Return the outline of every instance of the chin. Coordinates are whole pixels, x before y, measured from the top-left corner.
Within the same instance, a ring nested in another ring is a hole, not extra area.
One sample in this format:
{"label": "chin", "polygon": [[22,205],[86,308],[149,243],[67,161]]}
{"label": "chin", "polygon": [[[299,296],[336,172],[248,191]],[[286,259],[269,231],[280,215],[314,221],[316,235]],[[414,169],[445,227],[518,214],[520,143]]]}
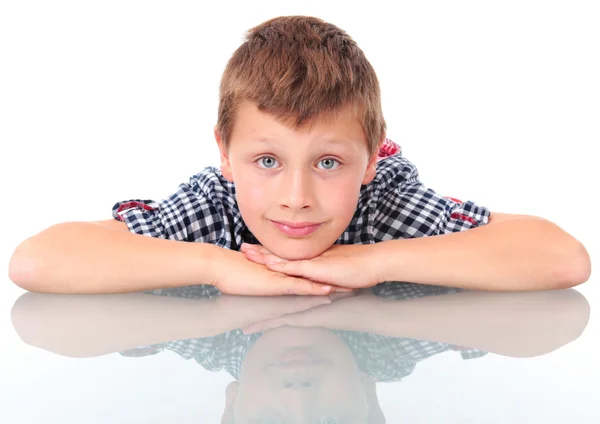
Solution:
{"label": "chin", "polygon": [[327,250],[331,246],[316,245],[313,243],[305,242],[300,245],[291,240],[288,245],[284,247],[279,242],[273,249],[267,248],[267,249],[280,258],[288,260],[307,260],[318,256]]}

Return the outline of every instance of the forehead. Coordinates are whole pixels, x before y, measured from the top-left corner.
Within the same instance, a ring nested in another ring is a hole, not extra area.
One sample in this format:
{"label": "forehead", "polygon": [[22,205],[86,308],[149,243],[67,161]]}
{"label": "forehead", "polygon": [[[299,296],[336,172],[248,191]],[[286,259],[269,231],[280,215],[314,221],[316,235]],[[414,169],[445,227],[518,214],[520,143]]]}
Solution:
{"label": "forehead", "polygon": [[250,139],[257,142],[267,143],[281,141],[282,138],[295,137],[311,137],[332,145],[345,145],[352,142],[366,142],[366,136],[361,122],[354,113],[349,110],[332,113],[323,114],[299,126],[295,126],[295,117],[284,119],[279,119],[273,114],[259,110],[255,104],[250,102],[242,102],[236,110],[235,122],[232,133],[232,140],[236,138]]}

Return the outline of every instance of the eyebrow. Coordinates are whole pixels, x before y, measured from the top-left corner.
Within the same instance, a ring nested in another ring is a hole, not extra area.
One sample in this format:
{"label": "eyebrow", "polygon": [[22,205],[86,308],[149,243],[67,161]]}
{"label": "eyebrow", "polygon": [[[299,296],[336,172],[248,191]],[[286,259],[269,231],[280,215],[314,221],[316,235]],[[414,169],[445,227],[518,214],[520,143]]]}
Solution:
{"label": "eyebrow", "polygon": [[[318,139],[328,144],[338,145],[346,147],[350,147],[349,144],[350,142],[347,140],[343,140],[332,138],[322,137]],[[265,136],[254,139],[254,140],[261,143],[268,144],[275,144],[279,142],[279,140],[273,138],[265,137],[263,137]]]}

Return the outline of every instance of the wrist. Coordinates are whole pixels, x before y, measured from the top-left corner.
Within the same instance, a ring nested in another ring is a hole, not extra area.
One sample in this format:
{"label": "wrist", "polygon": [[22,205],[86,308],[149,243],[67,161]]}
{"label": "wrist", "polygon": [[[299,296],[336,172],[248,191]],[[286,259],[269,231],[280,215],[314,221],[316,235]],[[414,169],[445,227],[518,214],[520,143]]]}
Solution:
{"label": "wrist", "polygon": [[209,243],[194,243],[194,247],[192,255],[189,259],[191,263],[190,269],[193,269],[194,274],[193,278],[194,284],[211,285],[219,288],[218,286],[219,276],[224,268],[223,259],[229,251],[228,250]]}
{"label": "wrist", "polygon": [[400,268],[397,262],[401,260],[401,253],[397,251],[397,240],[389,240],[374,244],[368,259],[368,265],[377,284],[389,281],[394,281],[398,279],[394,272],[390,272],[392,268],[396,269]]}

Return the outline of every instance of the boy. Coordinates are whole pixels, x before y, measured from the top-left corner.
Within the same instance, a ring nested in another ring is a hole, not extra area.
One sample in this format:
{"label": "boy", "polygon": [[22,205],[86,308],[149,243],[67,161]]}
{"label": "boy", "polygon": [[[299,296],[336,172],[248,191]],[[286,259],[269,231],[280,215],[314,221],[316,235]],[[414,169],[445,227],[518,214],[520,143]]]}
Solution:
{"label": "boy", "polygon": [[570,287],[588,280],[591,272],[590,258],[583,244],[557,226],[539,217],[491,213],[486,207],[441,196],[420,183],[417,168],[400,154],[399,147],[386,140],[377,75],[357,45],[343,30],[313,17],[292,16],[272,19],[250,30],[246,40],[232,56],[222,77],[215,137],[220,150],[221,168],[208,167],[161,202],[139,199],[116,203],[111,220],[90,223],[74,222],[57,224],[19,244],[10,262],[10,279],[30,291],[89,293],[128,292],[189,285],[208,284],[230,294],[324,294],[339,290],[367,287],[391,280],[489,290],[532,290]]}

